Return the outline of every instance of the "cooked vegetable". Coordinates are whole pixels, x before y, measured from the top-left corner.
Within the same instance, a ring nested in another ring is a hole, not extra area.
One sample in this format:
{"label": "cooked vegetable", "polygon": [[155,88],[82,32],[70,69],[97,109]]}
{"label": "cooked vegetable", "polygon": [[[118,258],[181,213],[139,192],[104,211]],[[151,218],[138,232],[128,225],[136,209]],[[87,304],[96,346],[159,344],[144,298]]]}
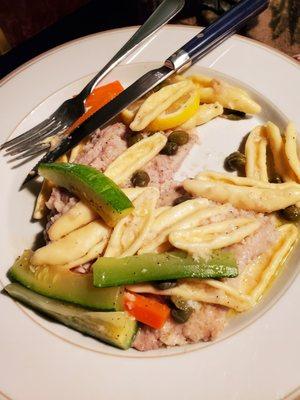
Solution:
{"label": "cooked vegetable", "polygon": [[121,258],[101,257],[92,265],[95,287],[107,287],[121,285],[128,285],[141,282],[166,280],[184,278],[196,278],[201,279],[230,277],[234,277],[238,275],[238,271],[234,257],[229,253],[214,253],[210,258],[206,259],[200,258],[196,260],[182,252],[160,253],[162,254],[150,253]]}
{"label": "cooked vegetable", "polygon": [[188,200],[191,200],[192,199],[191,195],[187,194],[185,194],[175,199],[173,203],[173,206],[175,206],[184,202]]}
{"label": "cooked vegetable", "polygon": [[139,134],[132,134],[128,135],[127,140],[128,147],[130,147],[140,141],[144,138],[143,135],[138,133]]}
{"label": "cooked vegetable", "polygon": [[245,166],[246,160],[245,155],[238,151],[232,153],[227,157],[226,158],[224,164],[225,165],[225,169],[229,171],[238,171],[242,170]]}
{"label": "cooked vegetable", "polygon": [[186,131],[180,130],[177,131],[173,131],[168,137],[168,141],[173,142],[174,142],[179,146],[181,146],[189,142],[189,135]]}
{"label": "cooked vegetable", "polygon": [[184,323],[188,320],[191,315],[193,311],[193,309],[192,308],[188,308],[185,310],[175,308],[171,310],[171,315],[176,322],[179,323]]}
{"label": "cooked vegetable", "polygon": [[176,154],[178,150],[178,146],[177,143],[169,141],[168,141],[163,148],[160,153],[163,154],[171,156]]}
{"label": "cooked vegetable", "polygon": [[39,169],[39,174],[48,179],[55,184],[63,187],[74,193],[79,197],[89,203],[99,214],[109,226],[113,227],[121,219],[132,211],[133,207],[131,202],[124,193],[113,181],[103,174],[95,169],[89,166],[77,164],[59,163],[40,164]]}
{"label": "cooked vegetable", "polygon": [[145,187],[149,184],[150,180],[148,173],[142,170],[136,171],[133,175],[131,179],[131,182],[135,188],[137,186],[140,187]]}
{"label": "cooked vegetable", "polygon": [[282,210],[281,209],[280,215],[285,219],[291,221],[296,222],[300,220],[300,208],[295,205],[292,205],[288,207]]}
{"label": "cooked vegetable", "polygon": [[162,328],[170,314],[170,308],[165,304],[161,303],[155,299],[136,294],[126,292],[125,297],[124,304],[126,310],[138,321],[143,323],[153,328],[158,329]]}
{"label": "cooked vegetable", "polygon": [[45,297],[35,293],[25,288],[18,284],[9,284],[4,288],[10,296],[28,305],[33,308],[46,314],[56,320],[78,331],[96,338],[122,349],[128,349],[131,345],[137,331],[137,322],[125,312],[100,312],[87,310],[81,307]]}
{"label": "cooked vegetable", "polygon": [[81,274],[62,269],[58,266],[44,267],[46,266],[33,267],[30,262],[32,251],[26,250],[21,257],[19,257],[10,269],[8,273],[10,279],[17,282],[34,291],[45,296],[74,303],[89,308],[103,310],[121,310],[123,306],[123,288],[119,287],[100,289],[93,287],[92,274]]}
{"label": "cooked vegetable", "polygon": [[187,310],[191,308],[188,303],[189,302],[180,297],[174,296],[172,296],[171,299],[172,303],[174,304],[177,309],[183,310]]}
{"label": "cooked vegetable", "polygon": [[97,110],[102,107],[109,102],[125,89],[123,89],[123,87],[119,81],[114,81],[112,82],[107,84],[99,87],[94,88],[93,90],[87,98],[85,102],[85,106],[87,107],[91,107]]}
{"label": "cooked vegetable", "polygon": [[166,290],[175,287],[177,284],[177,280],[170,280],[168,281],[158,281],[154,283],[154,286],[159,290]]}
{"label": "cooked vegetable", "polygon": [[86,100],[85,105],[88,108],[86,112],[82,115],[64,132],[66,135],[71,132],[77,127],[81,124],[93,114],[114,98],[121,92],[124,90],[122,86],[119,81],[115,81],[100,87],[95,88],[91,93]]}

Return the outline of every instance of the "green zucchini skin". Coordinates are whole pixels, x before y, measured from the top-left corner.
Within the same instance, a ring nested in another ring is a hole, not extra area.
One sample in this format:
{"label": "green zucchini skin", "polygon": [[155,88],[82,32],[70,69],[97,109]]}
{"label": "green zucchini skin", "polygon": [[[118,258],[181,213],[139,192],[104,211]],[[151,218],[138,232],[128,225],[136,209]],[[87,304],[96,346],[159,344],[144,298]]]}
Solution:
{"label": "green zucchini skin", "polygon": [[207,260],[200,258],[196,260],[185,253],[181,252],[158,253],[151,253],[121,258],[105,257],[101,257],[92,265],[94,286],[101,288],[123,285],[127,285],[144,282],[186,278],[209,279],[230,278],[238,276],[238,270],[235,258],[232,254],[223,252],[216,252]]}
{"label": "green zucchini skin", "polygon": [[116,311],[123,309],[123,299],[124,289],[120,287],[101,289],[94,287],[92,274],[78,274],[65,269],[62,269],[58,266],[49,267],[45,266],[34,267],[29,263],[33,252],[30,250],[25,250],[21,257],[18,258],[10,269],[8,275],[11,280],[19,283],[31,290],[47,297],[74,303],[85,307],[97,310]]}
{"label": "green zucchini skin", "polygon": [[68,326],[78,331],[125,350],[131,346],[138,328],[137,322],[125,312],[107,312],[91,311],[84,308],[45,297],[33,292],[18,284],[14,283],[5,287],[6,292],[12,297]]}
{"label": "green zucchini skin", "polygon": [[40,175],[49,180],[56,185],[63,187],[70,191],[93,207],[109,226],[113,227],[121,219],[133,210],[133,204],[119,187],[109,178],[94,168],[85,165],[68,163],[42,163],[39,167],[38,171]]}

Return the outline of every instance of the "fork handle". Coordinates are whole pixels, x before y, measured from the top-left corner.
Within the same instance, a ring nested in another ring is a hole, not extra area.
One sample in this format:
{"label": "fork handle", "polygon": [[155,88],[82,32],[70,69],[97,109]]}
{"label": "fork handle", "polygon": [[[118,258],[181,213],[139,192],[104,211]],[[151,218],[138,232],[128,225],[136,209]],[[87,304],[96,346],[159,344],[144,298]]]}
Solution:
{"label": "fork handle", "polygon": [[239,4],[227,12],[215,22],[203,30],[189,41],[183,46],[169,57],[165,62],[166,66],[176,71],[184,67],[186,67],[197,61],[208,53],[214,48],[234,33],[246,23],[251,18],[257,15],[267,7],[269,2],[268,0],[242,0]]}
{"label": "fork handle", "polygon": [[148,19],[113,57],[96,75],[83,89],[78,95],[83,101],[90,93],[97,84],[118,64],[141,44],[145,40],[156,32],[179,12],[183,7],[185,3],[185,0],[164,0]]}

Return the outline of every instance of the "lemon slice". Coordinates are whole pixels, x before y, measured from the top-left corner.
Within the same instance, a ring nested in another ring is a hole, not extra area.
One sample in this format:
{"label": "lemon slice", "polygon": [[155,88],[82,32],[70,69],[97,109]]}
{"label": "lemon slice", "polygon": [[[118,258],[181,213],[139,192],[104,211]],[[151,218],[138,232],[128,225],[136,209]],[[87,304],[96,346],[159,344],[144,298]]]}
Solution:
{"label": "lemon slice", "polygon": [[159,131],[174,128],[181,125],[189,119],[195,115],[199,108],[200,97],[198,91],[194,89],[181,97],[176,101],[167,109],[155,119],[148,125],[147,130],[154,131]]}

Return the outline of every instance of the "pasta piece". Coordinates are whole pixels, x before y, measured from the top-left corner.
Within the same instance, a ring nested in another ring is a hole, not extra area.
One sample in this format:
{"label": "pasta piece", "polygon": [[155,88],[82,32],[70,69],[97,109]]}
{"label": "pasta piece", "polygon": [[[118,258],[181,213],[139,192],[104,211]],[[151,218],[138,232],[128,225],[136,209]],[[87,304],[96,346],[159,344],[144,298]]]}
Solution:
{"label": "pasta piece", "polygon": [[[300,185],[293,183],[273,184],[264,183],[267,187],[254,187],[238,185],[203,179],[202,180],[198,174],[197,179],[188,179],[183,182],[183,186],[185,190],[195,196],[204,196],[210,200],[222,203],[231,203],[234,207],[259,212],[264,212],[268,213],[280,210],[296,203],[300,200]],[[238,178],[241,180],[246,178]]]}
{"label": "pasta piece", "polygon": [[149,137],[143,139],[129,148],[113,161],[108,167],[105,172],[106,177],[107,176],[119,185],[127,181],[127,180],[132,174],[145,165],[153,158],[158,154],[167,142],[167,138],[163,133],[158,132],[153,135]]}
{"label": "pasta piece", "polygon": [[229,219],[222,222],[214,223],[201,227],[190,229],[178,230],[170,233],[169,238],[170,243],[175,247],[179,249],[184,250],[196,256],[208,255],[211,250],[220,249],[242,241],[246,237],[252,234],[261,226],[261,222],[259,220],[251,218],[235,218],[233,219]]}
{"label": "pasta piece", "polygon": [[44,218],[46,215],[48,211],[46,205],[46,203],[50,197],[53,186],[48,180],[44,180],[39,194],[36,200],[35,208],[33,214],[33,218],[38,220]]}
{"label": "pasta piece", "polygon": [[249,178],[263,181],[268,182],[267,163],[267,140],[265,136],[265,130],[263,126],[258,126],[251,131],[247,139],[245,147],[246,164],[245,169],[247,178]]}
{"label": "pasta piece", "polygon": [[60,216],[50,227],[48,231],[48,235],[51,241],[57,240],[67,235],[71,232],[95,220],[99,217],[98,213],[92,209],[89,205],[81,201],[79,201],[73,206],[65,213]]}
{"label": "pasta piece", "polygon": [[259,188],[274,189],[280,189],[292,187],[298,188],[299,186],[296,182],[287,182],[279,185],[275,183],[271,183],[257,180],[250,178],[244,177],[240,177],[228,174],[211,171],[204,171],[195,176],[197,180],[223,183],[232,184],[238,186],[255,187]]}
{"label": "pasta piece", "polygon": [[169,210],[173,207],[171,206],[164,206],[157,208],[154,212],[155,218],[156,218],[160,215],[168,210]]}
{"label": "pasta piece", "polygon": [[[51,241],[57,240],[77,229],[99,218],[98,213],[93,210],[89,205],[81,201],[79,201],[65,213],[58,218],[50,227],[48,231],[48,235]],[[132,201],[146,189],[144,188],[127,188],[122,190],[131,201]]]}
{"label": "pasta piece", "polygon": [[272,153],[275,171],[285,182],[296,180],[294,175],[290,168],[286,157],[284,145],[282,137],[279,129],[276,125],[269,121],[265,126],[266,134]]}
{"label": "pasta piece", "polygon": [[205,280],[192,279],[188,280],[180,280],[176,286],[172,288],[164,290],[159,290],[150,284],[139,284],[127,286],[127,289],[133,292],[154,294],[164,296],[173,296],[182,298],[184,300],[198,301],[222,305],[233,309],[240,312],[248,309],[253,306],[253,302],[250,296],[243,295],[236,290],[223,283],[223,282],[211,280]]}
{"label": "pasta piece", "polygon": [[157,251],[162,244],[168,243],[169,235],[171,232],[175,232],[180,229],[186,229],[195,227],[200,225],[209,218],[225,213],[229,210],[231,206],[227,205],[222,206],[218,205],[216,206],[207,206],[203,207],[179,220],[177,223],[172,223],[167,226],[156,233],[155,237],[150,236],[147,238],[148,240],[144,246],[139,250],[138,254],[153,252]]}
{"label": "pasta piece", "polygon": [[[194,213],[196,211],[208,207],[209,203],[207,199],[193,199],[184,202],[173,207],[168,208],[163,212],[158,215],[152,225],[150,231],[143,247],[139,250],[139,254],[152,251],[166,241],[168,233],[165,232],[166,229],[176,224],[180,221],[185,219],[188,216]],[[158,236],[161,232],[161,235],[158,239]]]}
{"label": "pasta piece", "polygon": [[133,212],[121,220],[115,227],[110,238],[107,248],[104,255],[106,257],[122,257],[134,255],[141,246],[147,234],[154,219],[154,212],[156,204],[159,198],[159,191],[155,188],[148,188],[133,201],[134,207]]}
{"label": "pasta piece", "polygon": [[293,123],[289,123],[286,129],[285,134],[285,153],[288,164],[291,169],[294,173],[296,177],[298,182],[300,181],[300,162],[298,157],[297,148],[297,135],[295,126]]}
{"label": "pasta piece", "polygon": [[[38,220],[43,218],[47,215],[48,209],[47,211],[46,203],[50,197],[53,186],[50,182],[44,179],[41,189],[36,201],[35,206],[33,213],[33,218]],[[60,157],[59,156],[58,162],[68,162],[68,158],[65,154]]]}
{"label": "pasta piece", "polygon": [[266,267],[263,271],[259,282],[255,288],[250,294],[253,300],[257,302],[261,297],[273,278],[277,274],[279,269],[283,264],[294,245],[298,237],[298,231],[296,227],[291,224],[285,224],[278,228],[280,234],[280,240],[276,243],[274,251],[268,253],[265,260],[263,260]]}
{"label": "pasta piece", "polygon": [[82,257],[76,260],[60,266],[58,267],[65,269],[70,269],[87,263],[94,260],[101,255],[106,246],[108,242],[108,236],[104,236],[102,240],[93,247]]}
{"label": "pasta piece", "polygon": [[144,102],[140,107],[134,118],[134,119],[130,125],[131,131],[140,131],[146,128],[150,123],[167,109],[175,102],[181,97],[189,92],[195,88],[192,82],[188,80],[184,80],[177,83],[165,86],[158,91],[150,95]]}
{"label": "pasta piece", "polygon": [[223,81],[217,79],[205,78],[200,75],[197,79],[197,75],[190,77],[194,83],[197,84],[200,96],[201,103],[213,103],[218,102],[224,107],[244,112],[250,114],[255,114],[260,113],[261,109],[260,105],[253,101],[246,91],[237,87],[230,85]]}
{"label": "pasta piece", "polygon": [[84,147],[90,138],[89,139],[89,136],[79,142],[76,146],[71,149],[69,157],[69,162],[72,163],[73,163],[81,152]]}
{"label": "pasta piece", "polygon": [[97,244],[105,238],[107,238],[110,234],[110,229],[99,220],[96,220],[83,227],[72,232],[66,236],[56,241],[50,243],[43,247],[42,247],[35,251],[31,259],[32,265],[63,265],[79,259],[85,255]]}
{"label": "pasta piece", "polygon": [[179,129],[187,130],[192,129],[195,127],[206,123],[218,116],[223,114],[223,108],[220,104],[216,102],[217,103],[207,104],[201,104],[196,114],[179,127],[181,128]]}

